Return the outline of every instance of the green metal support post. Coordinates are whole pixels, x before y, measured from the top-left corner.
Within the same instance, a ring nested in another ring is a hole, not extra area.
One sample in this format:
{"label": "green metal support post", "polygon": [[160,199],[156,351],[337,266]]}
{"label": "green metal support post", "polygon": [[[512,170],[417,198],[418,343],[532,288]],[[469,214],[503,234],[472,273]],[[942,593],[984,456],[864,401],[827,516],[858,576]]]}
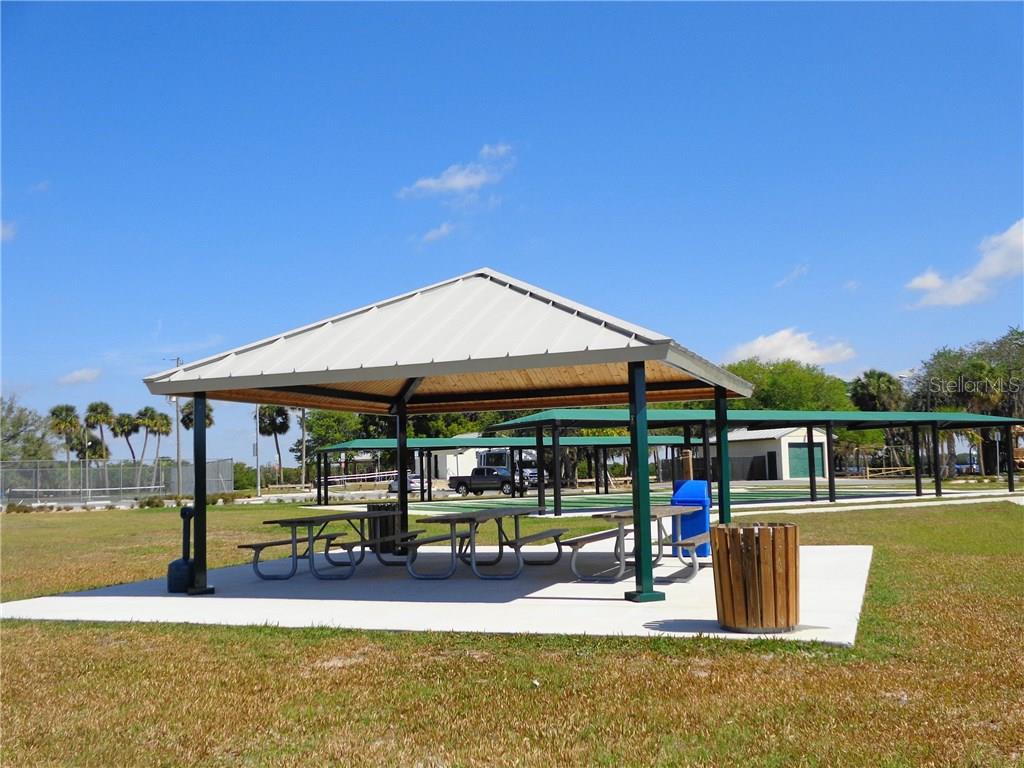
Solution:
{"label": "green metal support post", "polygon": [[710,426],[709,422],[705,421],[702,426],[702,456],[704,464],[704,478],[708,484],[708,490],[710,495],[713,480],[712,463],[710,449]]}
{"label": "green metal support post", "polygon": [[553,481],[552,487],[554,515],[561,516],[562,512],[562,491],[561,474],[562,468],[561,464],[560,435],[560,430],[557,423],[552,426],[551,435]]}
{"label": "green metal support post", "polygon": [[818,496],[817,489],[814,432],[813,426],[806,427],[806,437],[807,441],[809,481],[810,489],[810,501],[817,501]]}
{"label": "green metal support post", "polygon": [[837,498],[836,493],[835,472],[834,449],[833,432],[834,424],[830,422],[825,425],[826,429],[826,445],[825,468],[827,473],[828,491],[829,502],[836,502]]}
{"label": "green metal support post", "polygon": [[407,435],[408,427],[407,407],[405,401],[400,398],[396,405],[397,456],[396,465],[398,473],[398,497],[401,526],[401,531],[409,531],[408,518],[408,453]]}
{"label": "green metal support post", "polygon": [[537,476],[538,509],[542,514],[545,510],[546,506],[545,501],[545,464],[544,457],[543,426],[537,426],[535,432],[536,444],[535,448],[536,454]]}
{"label": "green metal support post", "polygon": [[1012,493],[1015,492],[1015,485],[1014,442],[1011,426],[1005,426],[1003,430],[1003,443],[1005,447],[1006,456],[1007,478],[1007,483],[1008,491]]}
{"label": "green metal support post", "polygon": [[[715,424],[719,469],[718,492],[719,523],[726,524],[731,523],[731,491],[730,487],[731,475],[728,440],[727,405],[726,390],[722,387],[716,386],[714,403],[715,407]],[[705,445],[707,445],[707,436],[705,436]],[[710,455],[707,459],[710,463]]]}
{"label": "green metal support post", "polygon": [[194,559],[194,572],[192,585],[188,590],[188,595],[200,595],[213,593],[215,589],[207,584],[207,550],[206,523],[207,501],[206,466],[206,419],[207,405],[205,393],[194,393],[193,398],[193,431],[194,517],[193,523],[194,537],[193,547]]}
{"label": "green metal support post", "polygon": [[918,425],[912,426],[912,446],[914,466],[915,492],[915,496],[923,496],[923,490],[921,460],[920,451],[920,431]]}
{"label": "green metal support post", "polygon": [[653,590],[652,544],[650,504],[650,480],[648,470],[648,436],[645,365],[643,361],[628,363],[629,411],[634,540],[635,579],[636,589],[625,593],[625,599],[635,602],[647,602],[665,600],[665,593]]}

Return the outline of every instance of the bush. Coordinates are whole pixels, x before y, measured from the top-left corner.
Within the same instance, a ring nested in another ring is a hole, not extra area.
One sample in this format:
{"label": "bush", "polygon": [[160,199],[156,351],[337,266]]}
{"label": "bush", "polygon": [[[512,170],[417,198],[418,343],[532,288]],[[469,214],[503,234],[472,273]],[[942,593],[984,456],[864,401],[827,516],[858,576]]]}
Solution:
{"label": "bush", "polygon": [[8,514],[30,513],[34,511],[34,507],[16,502],[7,505],[5,511]]}
{"label": "bush", "polygon": [[157,496],[151,496],[141,499],[138,503],[139,508],[162,508],[165,506],[163,497]]}

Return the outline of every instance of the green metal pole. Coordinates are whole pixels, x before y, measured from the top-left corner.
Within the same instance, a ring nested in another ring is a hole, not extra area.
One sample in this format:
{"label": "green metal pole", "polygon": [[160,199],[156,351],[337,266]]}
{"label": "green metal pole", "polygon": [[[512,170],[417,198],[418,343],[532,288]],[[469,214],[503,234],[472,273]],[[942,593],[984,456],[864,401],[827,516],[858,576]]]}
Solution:
{"label": "green metal pole", "polygon": [[647,463],[648,459],[648,437],[645,368],[643,361],[628,363],[629,399],[629,426],[630,432],[633,516],[635,550],[634,554],[636,590],[625,593],[625,599],[635,602],[646,602],[665,600],[665,594],[654,590],[653,583],[652,545],[650,505],[650,482]]}
{"label": "green metal pole", "polygon": [[1003,443],[1005,447],[1006,457],[1007,479],[1007,488],[1010,493],[1015,493],[1015,479],[1014,475],[1015,471],[1014,454],[1014,439],[1011,427],[1008,425],[1003,428]]}
{"label": "green metal pole", "polygon": [[731,522],[731,492],[730,488],[731,474],[731,469],[729,457],[726,390],[722,387],[715,386],[715,425],[719,466],[718,494],[719,520],[720,524],[727,524]]}

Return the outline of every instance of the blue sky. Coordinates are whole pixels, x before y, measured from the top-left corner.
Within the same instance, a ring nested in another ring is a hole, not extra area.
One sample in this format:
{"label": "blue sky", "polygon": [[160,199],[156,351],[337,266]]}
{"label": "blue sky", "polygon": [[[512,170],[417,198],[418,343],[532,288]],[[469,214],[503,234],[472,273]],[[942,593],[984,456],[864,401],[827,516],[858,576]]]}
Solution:
{"label": "blue sky", "polygon": [[[1022,4],[572,5],[2,4],[2,388],[37,409],[104,398],[121,412],[161,403],[140,382],[176,355],[193,359],[485,265],[660,331],[717,362],[748,353],[796,355],[847,378],[871,366],[898,372],[913,367],[939,346],[996,337],[1024,316],[1020,221],[1024,212]],[[250,457],[252,424],[245,407],[223,404],[210,435],[210,456]]]}

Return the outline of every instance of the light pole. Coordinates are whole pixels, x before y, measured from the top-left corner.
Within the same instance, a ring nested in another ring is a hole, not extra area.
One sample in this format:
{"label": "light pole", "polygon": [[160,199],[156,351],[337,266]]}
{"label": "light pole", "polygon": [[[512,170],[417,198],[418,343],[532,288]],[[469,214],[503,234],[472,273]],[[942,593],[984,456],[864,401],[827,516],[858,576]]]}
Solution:
{"label": "light pole", "polygon": [[[180,429],[181,429],[181,412],[180,397],[176,396],[168,396],[168,402],[173,402],[175,406],[175,427],[176,449],[176,495],[182,495],[182,467]],[[181,356],[174,358],[175,367],[181,367],[183,363]]]}

